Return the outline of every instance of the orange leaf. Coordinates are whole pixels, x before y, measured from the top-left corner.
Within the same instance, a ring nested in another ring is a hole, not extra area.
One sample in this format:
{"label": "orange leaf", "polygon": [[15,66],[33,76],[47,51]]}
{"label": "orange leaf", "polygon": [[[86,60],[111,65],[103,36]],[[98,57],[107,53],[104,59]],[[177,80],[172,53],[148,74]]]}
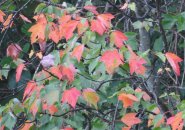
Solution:
{"label": "orange leaf", "polygon": [[136,74],[144,75],[146,70],[146,68],[142,65],[145,64],[146,64],[145,58],[144,60],[143,58],[136,55],[133,51],[130,46],[127,45],[128,48],[130,53],[129,64],[130,68],[130,72],[132,75],[135,71]]}
{"label": "orange leaf", "polygon": [[88,6],[84,6],[84,10],[85,9],[91,12],[96,15],[98,15],[98,12],[96,11],[97,7],[92,5],[86,5]]}
{"label": "orange leaf", "polygon": [[128,39],[125,35],[125,34],[120,31],[116,31],[118,30],[114,31],[113,31],[110,36],[110,41],[115,44],[118,48],[121,48],[123,46],[123,42],[128,40]]}
{"label": "orange leaf", "polygon": [[3,26],[2,32],[6,29],[12,27],[13,23],[12,19],[13,15],[14,14],[10,14],[6,20],[3,24],[4,28]]}
{"label": "orange leaf", "polygon": [[73,128],[67,127],[63,129],[60,130],[75,130]]}
{"label": "orange leaf", "polygon": [[22,18],[21,19],[29,23],[32,23],[27,17],[21,14],[18,15]]}
{"label": "orange leaf", "polygon": [[84,45],[79,45],[75,47],[71,55],[71,56],[76,57],[76,58],[78,61],[79,63],[82,56],[82,54],[84,50]]}
{"label": "orange leaf", "polygon": [[48,107],[49,113],[52,115],[57,112],[58,112],[58,108],[54,105],[52,105]]}
{"label": "orange leaf", "polygon": [[140,101],[136,98],[138,97],[133,96],[135,95],[122,93],[118,96],[118,100],[121,100],[123,102],[123,106],[124,108],[128,108],[129,106],[133,106],[134,101],[135,102],[136,102]]}
{"label": "orange leaf", "polygon": [[120,55],[117,50],[108,50],[104,52],[100,60],[102,62],[105,64],[107,72],[110,74],[112,74],[116,68],[123,64],[123,56]]}
{"label": "orange leaf", "polygon": [[111,23],[111,19],[112,19],[115,17],[111,14],[101,14],[97,16],[97,18],[101,23],[104,27],[109,28],[110,28]]}
{"label": "orange leaf", "polygon": [[38,40],[40,40],[44,41],[45,39],[45,30],[47,23],[47,22],[46,18],[44,14],[41,14],[34,17],[35,20],[36,18],[37,23],[31,27],[28,31],[31,32],[31,37],[30,35],[31,41],[32,44],[36,42]]}
{"label": "orange leaf", "polygon": [[106,30],[106,28],[102,25],[100,21],[96,20],[91,20],[91,31],[96,32],[100,35],[103,35]]}
{"label": "orange leaf", "polygon": [[180,112],[178,113],[174,116],[167,119],[167,124],[170,125],[171,125],[172,129],[173,130],[182,130],[183,128],[183,120],[182,116],[183,114],[184,113]]}
{"label": "orange leaf", "polygon": [[2,22],[4,22],[4,18],[2,18],[6,15],[5,14],[4,12],[0,10],[0,22],[4,23]]}
{"label": "orange leaf", "polygon": [[7,51],[7,56],[13,57],[11,58],[15,60],[19,57],[20,52],[22,51],[21,47],[17,44],[13,44],[12,42],[12,44],[8,46]]}
{"label": "orange leaf", "polygon": [[60,79],[62,79],[62,73],[60,69],[60,66],[53,66],[55,67],[51,67],[50,70],[51,73],[58,77],[58,79],[62,80]]}
{"label": "orange leaf", "polygon": [[19,64],[16,70],[16,82],[20,82],[19,81],[21,77],[22,72],[25,66],[24,64]]}
{"label": "orange leaf", "polygon": [[126,113],[128,114],[124,115],[124,117],[122,117],[121,121],[128,126],[133,126],[133,125],[141,123],[141,120],[138,118],[136,116],[137,113]]}
{"label": "orange leaf", "polygon": [[[29,130],[32,125],[33,127],[33,123],[25,123],[25,125],[21,128],[19,129],[22,130]],[[26,122],[30,122],[28,119]]]}
{"label": "orange leaf", "polygon": [[167,52],[165,55],[172,68],[178,77],[179,75],[180,77],[180,68],[178,64],[178,62],[182,62],[183,60],[175,54],[170,52]]}
{"label": "orange leaf", "polygon": [[81,94],[81,92],[75,88],[70,88],[69,90],[65,90],[63,93],[61,101],[64,103],[66,102],[72,106],[74,109],[76,106],[76,104],[78,99]]}
{"label": "orange leaf", "polygon": [[58,26],[54,23],[50,23],[50,30],[49,35],[49,39],[53,40],[55,43],[58,43],[60,39]]}
{"label": "orange leaf", "polygon": [[96,91],[90,88],[86,88],[88,89],[84,89],[82,94],[84,98],[89,104],[93,104],[95,107],[96,109],[97,107],[97,102],[99,101],[99,97],[97,93],[95,92]]}
{"label": "orange leaf", "polygon": [[122,130],[130,130],[132,128],[130,127],[123,127]]}

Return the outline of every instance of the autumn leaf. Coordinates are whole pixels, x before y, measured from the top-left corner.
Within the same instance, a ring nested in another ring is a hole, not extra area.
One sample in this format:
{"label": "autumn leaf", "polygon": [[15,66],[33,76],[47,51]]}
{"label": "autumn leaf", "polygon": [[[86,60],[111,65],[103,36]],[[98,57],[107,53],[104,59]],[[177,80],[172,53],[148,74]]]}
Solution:
{"label": "autumn leaf", "polygon": [[112,19],[115,17],[111,14],[102,14],[98,15],[96,20],[91,20],[91,31],[96,32],[100,35],[103,35],[107,30],[108,29],[110,28],[111,23],[111,19]]}
{"label": "autumn leaf", "polygon": [[35,99],[30,108],[30,112],[33,114],[34,118],[37,112],[38,112],[38,108],[40,103],[40,99]]}
{"label": "autumn leaf", "polygon": [[60,130],[74,130],[74,129],[70,127],[66,127],[62,129]]}
{"label": "autumn leaf", "polygon": [[144,60],[143,58],[136,55],[133,51],[130,46],[127,45],[128,49],[130,53],[129,62],[130,72],[131,76],[134,72],[137,74],[144,75],[146,70],[146,68],[142,65],[145,64],[146,64],[145,58]]}
{"label": "autumn leaf", "polygon": [[4,22],[4,18],[2,18],[6,15],[5,14],[4,12],[0,10],[0,22],[3,23]]}
{"label": "autumn leaf", "polygon": [[50,25],[49,38],[50,39],[54,41],[56,43],[58,43],[60,39],[59,32],[60,34],[58,27],[55,23],[51,22]]}
{"label": "autumn leaf", "polygon": [[76,72],[76,70],[73,64],[71,64],[67,67],[63,65],[59,67],[61,68],[59,68],[62,74],[62,79],[65,80],[66,80],[70,83],[72,83],[74,80]]}
{"label": "autumn leaf", "polygon": [[32,23],[31,20],[30,20],[25,16],[23,14],[19,14],[19,15],[21,18],[23,20],[29,23]]}
{"label": "autumn leaf", "polygon": [[132,128],[130,127],[123,127],[122,130],[130,130]]}
{"label": "autumn leaf", "polygon": [[59,21],[59,24],[64,24],[71,20],[71,16],[69,15],[63,15],[60,19],[59,17],[58,23]]}
{"label": "autumn leaf", "polygon": [[98,12],[96,11],[97,7],[92,5],[86,5],[88,6],[84,6],[84,10],[85,9],[91,12],[96,15],[98,15]]}
{"label": "autumn leaf", "polygon": [[76,46],[72,52],[71,56],[76,58],[78,61],[79,63],[82,56],[82,54],[84,50],[84,45],[83,44],[81,45]]}
{"label": "autumn leaf", "polygon": [[134,102],[138,102],[140,100],[138,100],[136,96],[135,98],[135,96],[131,94],[122,93],[118,96],[118,100],[121,100],[123,102],[123,106],[124,108],[128,108],[129,106],[132,107]]}
{"label": "autumn leaf", "polygon": [[178,63],[184,61],[182,59],[175,54],[170,52],[167,52],[165,55],[173,70],[176,74],[178,76],[180,76],[180,68],[178,64]]}
{"label": "autumn leaf", "polygon": [[17,60],[17,58],[18,58],[21,51],[22,51],[21,47],[17,44],[16,44],[13,43],[9,45],[7,49],[7,56],[13,57],[12,58],[12,59]]}
{"label": "autumn leaf", "polygon": [[172,129],[173,130],[182,130],[183,128],[184,123],[183,122],[183,117],[182,119],[183,114],[184,113],[180,112],[178,113],[174,116],[171,117],[167,119],[167,124],[170,125],[171,125]]}
{"label": "autumn leaf", "polygon": [[139,88],[138,88],[134,90],[136,91],[134,92],[141,93],[142,93],[142,97],[144,100],[145,101],[150,101],[151,99],[151,97],[144,91]]}
{"label": "autumn leaf", "polygon": [[60,71],[60,66],[55,66],[51,67],[49,71],[54,75],[57,77],[59,77],[57,78],[61,80],[63,75],[62,74],[61,69]]}
{"label": "autumn leaf", "polygon": [[10,28],[11,28],[13,24],[12,18],[13,16],[13,14],[10,14],[6,20],[6,21],[3,22],[3,26],[2,33],[5,29]]}
{"label": "autumn leaf", "polygon": [[[33,125],[33,123],[25,123],[25,125],[21,128],[19,129],[22,130],[29,130]],[[25,121],[28,122],[32,122],[29,120]],[[0,130],[1,130],[1,129],[0,128]]]}
{"label": "autumn leaf", "polygon": [[122,118],[121,121],[128,126],[133,126],[133,125],[141,123],[141,120],[138,118],[136,116],[137,113],[129,113],[125,114]]}
{"label": "autumn leaf", "polygon": [[76,106],[76,104],[78,99],[81,94],[81,92],[74,87],[75,88],[70,88],[69,90],[65,90],[63,93],[61,101],[64,103],[66,102],[72,106],[74,109]]}
{"label": "autumn leaf", "polygon": [[19,64],[16,70],[16,82],[20,82],[19,81],[21,77],[22,72],[25,66],[24,64]]}
{"label": "autumn leaf", "polygon": [[43,40],[44,42],[45,38],[45,30],[47,23],[47,22],[46,18],[44,14],[41,14],[34,17],[34,19],[38,22],[36,24],[31,27],[28,31],[29,32],[31,32],[31,37],[30,35],[31,40],[31,44],[35,43],[37,40]]}
{"label": "autumn leaf", "polygon": [[23,97],[23,101],[28,97],[30,96],[37,86],[38,85],[34,82],[36,81],[29,81],[27,84],[27,85],[24,91]]}
{"label": "autumn leaf", "polygon": [[121,48],[123,46],[123,42],[128,40],[128,39],[125,35],[125,34],[120,31],[116,30],[117,31],[113,31],[110,36],[110,40],[112,44],[113,43],[117,46],[115,47]]}
{"label": "autumn leaf", "polygon": [[94,106],[97,110],[97,102],[99,101],[99,97],[97,93],[95,92],[96,91],[90,88],[86,88],[88,89],[84,89],[82,94],[85,100],[90,104],[94,105]]}
{"label": "autumn leaf", "polygon": [[52,115],[57,112],[58,112],[58,108],[54,105],[49,105],[51,106],[47,106],[49,107],[47,108],[50,114]]}
{"label": "autumn leaf", "polygon": [[109,50],[105,51],[100,59],[100,61],[104,63],[106,67],[107,72],[110,74],[112,74],[116,68],[123,64],[123,56],[120,55],[117,50]]}
{"label": "autumn leaf", "polygon": [[89,25],[88,20],[84,20],[86,21],[80,21],[77,26],[78,32],[79,37],[81,35],[88,29]]}

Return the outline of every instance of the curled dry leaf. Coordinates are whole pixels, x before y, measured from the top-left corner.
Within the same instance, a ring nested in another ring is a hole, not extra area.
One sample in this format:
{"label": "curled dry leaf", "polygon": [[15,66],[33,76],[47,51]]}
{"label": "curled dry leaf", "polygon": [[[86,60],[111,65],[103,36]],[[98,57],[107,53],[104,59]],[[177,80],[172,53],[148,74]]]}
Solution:
{"label": "curled dry leaf", "polygon": [[9,45],[7,49],[7,56],[13,57],[12,58],[12,59],[17,60],[17,58],[18,58],[21,51],[22,51],[21,47],[17,44],[16,44],[13,43]]}

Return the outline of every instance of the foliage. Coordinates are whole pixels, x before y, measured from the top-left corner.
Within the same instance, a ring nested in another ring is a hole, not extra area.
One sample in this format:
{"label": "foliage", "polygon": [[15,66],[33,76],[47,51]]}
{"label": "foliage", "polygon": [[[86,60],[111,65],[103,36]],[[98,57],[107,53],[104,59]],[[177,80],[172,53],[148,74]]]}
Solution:
{"label": "foliage", "polygon": [[[0,130],[16,130],[20,129],[25,130],[41,130],[46,129],[51,130],[98,130],[131,130],[142,129],[165,130],[182,130],[184,126],[185,111],[184,92],[185,64],[184,66],[185,49],[184,35],[185,13],[183,9],[184,1],[164,1],[160,0],[154,1],[150,0],[129,2],[114,0],[103,1],[81,0],[76,1],[72,0],[65,1],[55,0],[43,1],[45,0],[3,0],[0,4],[0,50],[0,126]],[[181,10],[176,10],[178,6]]]}

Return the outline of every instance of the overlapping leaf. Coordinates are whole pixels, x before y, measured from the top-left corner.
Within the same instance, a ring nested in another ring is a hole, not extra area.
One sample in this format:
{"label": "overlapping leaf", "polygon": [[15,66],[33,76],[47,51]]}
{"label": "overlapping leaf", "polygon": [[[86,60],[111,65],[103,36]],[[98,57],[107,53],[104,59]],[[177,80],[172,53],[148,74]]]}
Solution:
{"label": "overlapping leaf", "polygon": [[118,96],[118,100],[121,100],[123,102],[123,106],[124,108],[128,108],[129,106],[132,107],[134,102],[138,102],[140,100],[138,100],[136,96],[135,98],[135,96],[131,94],[122,93]]}

